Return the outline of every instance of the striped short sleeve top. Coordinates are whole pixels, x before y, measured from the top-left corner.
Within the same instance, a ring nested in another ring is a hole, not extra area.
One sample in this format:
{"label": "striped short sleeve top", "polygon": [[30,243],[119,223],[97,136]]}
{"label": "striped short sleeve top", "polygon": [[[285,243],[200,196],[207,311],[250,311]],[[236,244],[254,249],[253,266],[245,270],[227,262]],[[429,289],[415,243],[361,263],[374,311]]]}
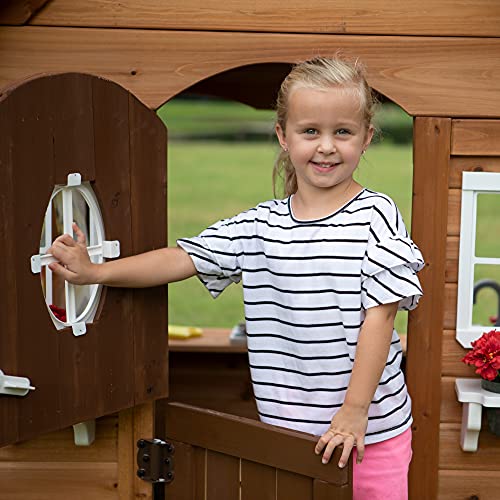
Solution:
{"label": "striped short sleeve top", "polygon": [[[399,309],[409,310],[415,307],[422,292],[416,273],[425,265],[421,253],[409,237],[399,211],[392,199],[383,194],[365,189],[332,215],[316,220],[299,221],[291,210],[291,197],[265,202],[232,218],[219,221],[196,237],[177,240],[178,245],[191,255],[201,281],[215,298],[230,284],[242,280],[251,375],[261,421],[319,435],[327,430],[333,416],[343,403],[353,366],[360,329],[367,309],[384,303],[399,302]],[[400,367],[402,351],[398,336],[394,330],[386,365],[370,407],[366,443],[380,442],[400,434],[412,424],[411,403]]]}

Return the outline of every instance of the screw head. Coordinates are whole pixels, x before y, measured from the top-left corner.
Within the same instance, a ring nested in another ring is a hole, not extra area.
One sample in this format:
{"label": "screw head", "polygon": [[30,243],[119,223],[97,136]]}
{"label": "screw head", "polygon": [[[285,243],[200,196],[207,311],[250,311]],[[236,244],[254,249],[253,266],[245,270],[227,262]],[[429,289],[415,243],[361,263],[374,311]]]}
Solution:
{"label": "screw head", "polygon": [[137,443],[137,447],[142,448],[144,448],[146,444],[144,439],[139,439]]}
{"label": "screw head", "polygon": [[145,469],[141,469],[143,468],[137,470],[137,475],[139,478],[143,478],[144,477],[146,473]]}
{"label": "screw head", "polygon": [[148,454],[144,454],[142,458],[145,463],[146,461],[146,463],[150,461],[150,456]]}

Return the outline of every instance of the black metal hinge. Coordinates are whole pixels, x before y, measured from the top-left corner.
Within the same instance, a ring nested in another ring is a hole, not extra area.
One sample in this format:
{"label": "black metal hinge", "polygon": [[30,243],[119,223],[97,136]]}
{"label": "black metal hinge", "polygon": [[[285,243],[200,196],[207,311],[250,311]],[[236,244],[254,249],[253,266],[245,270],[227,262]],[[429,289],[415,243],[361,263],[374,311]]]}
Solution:
{"label": "black metal hinge", "polygon": [[137,457],[137,466],[138,464],[137,476],[145,481],[153,483],[170,483],[174,478],[174,464],[173,455],[175,450],[172,444],[160,439],[154,439],[150,440],[144,439],[140,439],[137,443],[138,450]]}

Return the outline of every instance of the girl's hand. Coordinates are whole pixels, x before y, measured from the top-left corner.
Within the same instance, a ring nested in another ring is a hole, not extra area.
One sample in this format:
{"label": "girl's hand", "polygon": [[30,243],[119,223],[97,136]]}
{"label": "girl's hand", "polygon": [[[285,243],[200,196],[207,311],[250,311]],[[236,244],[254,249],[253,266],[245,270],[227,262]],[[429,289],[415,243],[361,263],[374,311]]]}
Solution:
{"label": "girl's hand", "polygon": [[324,433],[318,441],[315,450],[315,454],[320,454],[324,448],[322,461],[324,464],[328,463],[336,447],[343,444],[343,450],[338,464],[341,469],[347,464],[352,449],[356,444],[357,452],[357,463],[361,463],[364,455],[364,442],[368,419],[367,411],[361,409],[349,407],[344,404],[337,413],[332,420],[329,430]]}
{"label": "girl's hand", "polygon": [[75,222],[72,226],[77,238],[76,242],[71,235],[65,234],[58,237],[53,243],[47,252],[53,255],[59,262],[55,262],[47,265],[53,272],[71,283],[81,285],[97,283],[97,265],[91,262],[86,246],[86,239],[84,234]]}

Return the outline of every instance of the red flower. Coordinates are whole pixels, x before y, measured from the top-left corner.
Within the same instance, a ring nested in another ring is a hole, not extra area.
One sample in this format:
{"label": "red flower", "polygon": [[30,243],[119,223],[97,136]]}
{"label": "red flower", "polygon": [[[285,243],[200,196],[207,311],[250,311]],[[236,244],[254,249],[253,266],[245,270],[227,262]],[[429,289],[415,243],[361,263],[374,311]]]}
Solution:
{"label": "red flower", "polygon": [[66,310],[63,308],[61,308],[50,303],[49,307],[52,312],[56,318],[65,323],[67,319],[66,314]]}
{"label": "red flower", "polygon": [[473,349],[461,360],[465,363],[476,367],[476,373],[486,380],[493,380],[499,375],[500,365],[500,331],[492,330],[492,331],[484,333],[479,339],[471,343]]}

